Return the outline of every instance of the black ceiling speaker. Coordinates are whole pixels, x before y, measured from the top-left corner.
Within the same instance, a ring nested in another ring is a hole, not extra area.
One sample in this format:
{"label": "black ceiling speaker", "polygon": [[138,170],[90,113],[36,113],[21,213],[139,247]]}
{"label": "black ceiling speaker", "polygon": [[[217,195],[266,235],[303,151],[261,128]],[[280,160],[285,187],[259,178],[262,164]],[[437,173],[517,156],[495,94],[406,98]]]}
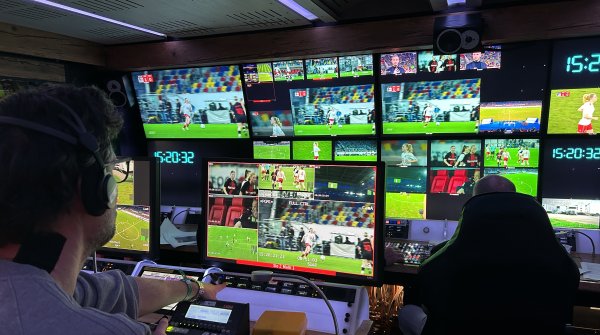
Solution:
{"label": "black ceiling speaker", "polygon": [[467,53],[479,51],[483,51],[482,40],[483,22],[480,14],[456,14],[447,16],[435,18],[434,25],[433,53],[437,55],[450,54]]}

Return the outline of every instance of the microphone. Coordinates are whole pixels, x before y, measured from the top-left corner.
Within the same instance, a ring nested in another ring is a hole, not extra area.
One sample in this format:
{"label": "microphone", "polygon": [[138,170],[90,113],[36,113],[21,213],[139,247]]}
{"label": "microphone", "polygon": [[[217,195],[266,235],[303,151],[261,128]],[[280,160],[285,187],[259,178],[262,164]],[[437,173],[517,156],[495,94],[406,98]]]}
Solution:
{"label": "microphone", "polygon": [[263,270],[257,270],[251,272],[251,280],[254,282],[266,282],[270,281],[274,277],[279,277],[296,279],[302,281],[306,283],[314,289],[325,302],[330,311],[332,315],[333,320],[335,329],[335,334],[339,335],[338,322],[334,311],[328,299],[321,290],[318,286],[317,286],[311,281],[304,277],[297,275],[279,273],[275,273],[271,271]]}

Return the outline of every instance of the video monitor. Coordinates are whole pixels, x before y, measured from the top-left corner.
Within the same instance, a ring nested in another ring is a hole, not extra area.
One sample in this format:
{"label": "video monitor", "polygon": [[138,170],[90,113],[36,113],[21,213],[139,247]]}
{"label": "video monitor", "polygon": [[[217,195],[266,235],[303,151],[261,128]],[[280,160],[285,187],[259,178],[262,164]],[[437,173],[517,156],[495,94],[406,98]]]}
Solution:
{"label": "video monitor", "polygon": [[253,143],[254,159],[282,159],[287,160],[291,159],[290,141],[254,141]]}
{"label": "video monitor", "polygon": [[286,81],[305,80],[303,60],[291,60],[289,61],[285,61],[273,62],[273,75],[275,81]]}
{"label": "video monitor", "polygon": [[501,102],[481,102],[480,113],[479,133],[502,133],[506,134],[521,133],[540,133],[540,123],[542,107],[542,101],[505,101]]}
{"label": "video monitor", "polygon": [[473,79],[446,80],[417,82],[391,83],[382,85],[383,134],[420,134],[443,133],[477,133],[480,108],[480,78]]}
{"label": "video monitor", "polygon": [[322,80],[335,78],[339,77],[338,68],[338,57],[328,57],[326,58],[307,59],[305,62],[306,64],[306,79],[318,80]]}
{"label": "video monitor", "polygon": [[501,69],[501,51],[500,46],[487,46],[484,52],[477,52],[461,54],[460,57],[460,70],[476,70],[497,69]]}
{"label": "video monitor", "polygon": [[133,84],[146,137],[150,139],[197,138],[249,138],[247,116],[238,65],[175,69],[163,70],[150,70],[132,73]]}
{"label": "video monitor", "polygon": [[539,139],[522,139],[511,138],[507,139],[485,139],[484,143],[485,147],[485,154],[484,167],[493,167],[509,169],[520,168],[538,168],[539,164]]}
{"label": "video monitor", "polygon": [[335,141],[334,160],[339,161],[377,161],[377,142],[374,140],[339,140]]}
{"label": "video monitor", "polygon": [[595,104],[600,94],[600,88],[597,87],[593,88],[557,89],[551,90],[550,99],[548,129],[548,134],[574,134],[595,135],[598,131],[593,129],[596,125],[596,129],[600,128],[600,123],[598,120],[598,116],[594,116]]}
{"label": "video monitor", "polygon": [[369,76],[373,76],[373,56],[369,54],[363,55],[343,56],[339,57],[339,73],[340,77],[352,77]]}
{"label": "video monitor", "polygon": [[144,157],[133,158],[126,158],[118,161],[113,168],[113,176],[117,182],[118,192],[116,207],[115,234],[112,239],[99,250],[102,254],[124,256],[139,258],[152,258],[157,257],[159,242],[159,233],[160,207],[159,202],[160,186],[158,182],[159,174],[156,158]]}
{"label": "video monitor", "polygon": [[375,110],[373,85],[361,85],[359,86],[345,86],[291,89],[290,96],[292,111],[295,120],[294,131],[296,136],[333,135],[375,134],[374,114]]}
{"label": "video monitor", "polygon": [[492,167],[486,167],[484,170],[483,175],[498,175],[506,178],[512,181],[516,188],[516,192],[529,195],[533,197],[537,197],[538,187],[538,168],[514,168]]}
{"label": "video monitor", "polygon": [[[207,187],[207,212],[206,225],[202,239],[200,253],[208,263],[226,268],[264,268],[318,276],[338,281],[375,282],[379,276],[382,245],[382,227],[376,224],[380,218],[378,212],[379,201],[376,196],[382,169],[379,164],[351,163],[317,163],[312,161],[280,162],[253,160],[238,161],[224,160],[208,160],[206,166],[209,183]],[[227,194],[222,191],[231,170],[237,173],[248,171],[261,174],[256,194]]]}
{"label": "video monitor", "polygon": [[274,110],[270,111],[257,111],[251,112],[252,133],[254,137],[279,137],[292,136],[294,135],[292,114],[290,110]]}
{"label": "video monitor", "polygon": [[417,52],[403,52],[401,53],[382,54],[380,59],[381,71],[381,76],[388,75],[392,75],[413,74],[417,73]]}
{"label": "video monitor", "polygon": [[271,63],[250,63],[246,64],[243,64],[243,71],[246,95],[250,101],[268,101],[275,98],[273,83],[274,82],[273,71]]}
{"label": "video monitor", "polygon": [[332,141],[324,140],[317,140],[313,141],[293,141],[292,145],[293,149],[293,160],[321,160],[328,161],[332,160],[333,150]]}
{"label": "video monitor", "polygon": [[548,138],[544,141],[543,156],[544,165],[541,167],[542,185],[542,198],[565,199],[584,199],[595,200],[600,199],[598,191],[600,187],[600,139],[596,138],[577,139],[566,139]]}
{"label": "video monitor", "polygon": [[458,67],[458,59],[457,55],[434,55],[432,51],[420,51],[418,54],[418,68],[419,72],[437,73],[444,72],[453,72],[457,71]]}
{"label": "video monitor", "polygon": [[567,228],[596,229],[600,229],[600,200],[579,199],[542,198],[542,205],[548,214],[553,227],[558,228]]}
{"label": "video monitor", "polygon": [[456,139],[452,140],[439,140],[431,141],[430,164],[431,167],[438,167],[446,169],[474,169],[479,168],[482,164],[481,140],[465,139]]}
{"label": "video monitor", "polygon": [[428,147],[427,140],[383,140],[381,143],[381,160],[387,164],[385,165],[414,166],[427,166],[427,149]]}
{"label": "video monitor", "polygon": [[386,222],[400,219],[426,219],[426,214],[425,210],[426,206],[427,180],[427,167],[411,167],[395,165],[386,165],[385,192],[385,218]]}

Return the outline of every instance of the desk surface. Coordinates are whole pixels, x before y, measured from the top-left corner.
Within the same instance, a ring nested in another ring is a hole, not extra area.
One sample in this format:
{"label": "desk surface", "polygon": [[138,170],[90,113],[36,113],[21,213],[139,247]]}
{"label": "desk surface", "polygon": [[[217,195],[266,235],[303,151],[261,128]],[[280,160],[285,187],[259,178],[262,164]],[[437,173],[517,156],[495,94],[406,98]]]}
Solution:
{"label": "desk surface", "polygon": [[[385,272],[390,273],[384,277],[392,277],[396,274],[404,275],[404,279],[410,284],[418,272],[419,267],[415,265],[393,264],[385,267]],[[572,253],[571,256],[580,268],[580,262],[600,263],[600,255],[595,255],[584,253]],[[600,281],[591,281],[581,279],[579,287],[579,291],[587,291],[596,293],[600,293]],[[405,283],[399,282],[397,283],[401,285]]]}

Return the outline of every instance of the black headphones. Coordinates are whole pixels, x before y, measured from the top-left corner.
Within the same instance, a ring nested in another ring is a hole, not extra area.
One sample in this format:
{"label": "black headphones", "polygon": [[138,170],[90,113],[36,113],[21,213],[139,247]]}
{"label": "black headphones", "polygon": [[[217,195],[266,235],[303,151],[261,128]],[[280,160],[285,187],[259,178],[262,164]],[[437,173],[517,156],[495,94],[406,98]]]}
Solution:
{"label": "black headphones", "polygon": [[80,117],[67,105],[61,101],[51,96],[44,96],[49,100],[59,105],[71,115],[70,119],[60,115],[58,116],[73,130],[76,135],[74,136],[50,127],[38,123],[23,119],[14,117],[0,116],[0,124],[8,124],[31,130],[57,138],[72,145],[79,146],[90,152],[94,158],[94,163],[87,166],[82,167],[81,178],[81,188],[80,190],[83,204],[88,214],[95,216],[99,216],[103,214],[107,208],[114,208],[117,196],[117,185],[111,173],[106,171],[103,161],[99,154],[99,146],[94,136],[87,131]]}

